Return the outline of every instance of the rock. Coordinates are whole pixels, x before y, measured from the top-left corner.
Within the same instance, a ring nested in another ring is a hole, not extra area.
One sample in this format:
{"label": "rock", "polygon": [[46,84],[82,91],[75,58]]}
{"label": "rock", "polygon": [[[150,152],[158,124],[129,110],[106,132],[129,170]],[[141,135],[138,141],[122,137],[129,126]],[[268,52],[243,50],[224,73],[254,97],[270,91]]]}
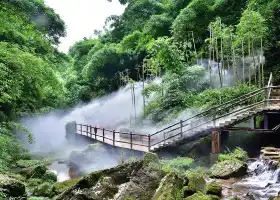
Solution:
{"label": "rock", "polygon": [[272,160],[278,162],[280,161],[280,149],[272,147],[264,147],[263,149],[262,147],[261,153],[262,157],[267,160]]}
{"label": "rock", "polygon": [[162,178],[164,177],[164,173],[163,171],[156,168],[147,167],[143,167],[136,173],[126,185],[125,189],[124,189],[116,200],[121,200],[126,198],[124,197],[128,197],[133,198],[139,200],[149,200],[153,198],[154,194],[160,183]]}
{"label": "rock", "polygon": [[186,198],[183,200],[219,200],[221,199],[217,196],[213,195],[206,195],[201,192],[198,192],[194,194],[193,195]]}
{"label": "rock", "polygon": [[52,184],[47,182],[45,182],[36,187],[35,188],[33,192],[34,197],[35,196],[44,197],[53,197],[55,195],[53,191]]}
{"label": "rock", "polygon": [[22,170],[21,170],[20,174],[21,174],[27,178],[29,179],[30,178],[42,178],[46,172],[47,171],[47,167],[44,165],[37,165],[39,166],[34,166],[26,168]]}
{"label": "rock", "polygon": [[6,175],[0,174],[0,188],[5,195],[12,197],[23,197],[25,194],[25,185],[21,182]]}
{"label": "rock", "polygon": [[57,175],[55,173],[48,171],[47,171],[42,178],[44,181],[49,182],[56,182],[57,180]]}
{"label": "rock", "polygon": [[205,191],[206,189],[206,194],[212,195],[221,196],[222,192],[222,188],[220,184],[216,183],[211,183],[207,185]]}
{"label": "rock", "polygon": [[161,183],[154,196],[152,200],[172,200],[177,199],[178,195],[179,197],[181,193],[180,191],[183,186],[184,180],[180,178],[175,174],[174,173],[170,173],[162,179]]}
{"label": "rock", "polygon": [[186,173],[186,176],[189,181],[187,186],[185,188],[184,186],[185,194],[189,195],[192,194],[193,194],[200,191],[203,192],[206,184],[206,182],[204,178],[204,174],[201,172],[196,171],[192,170],[191,170]]}
{"label": "rock", "polygon": [[75,178],[77,179],[72,179],[61,182],[56,182],[53,186],[53,190],[56,195],[57,195],[65,191],[70,188],[77,183],[80,179],[81,178]]}
{"label": "rock", "polygon": [[159,159],[157,155],[158,154],[150,153],[146,153],[144,157],[144,165],[149,165],[151,163],[159,164],[160,162],[159,163]]}
{"label": "rock", "polygon": [[113,199],[114,195],[118,192],[118,187],[114,182],[111,177],[102,177],[97,183],[94,187],[88,188],[83,189],[79,191],[80,195],[81,195],[86,198],[83,199],[95,199],[93,200]]}
{"label": "rock", "polygon": [[89,189],[97,186],[98,182],[100,183],[100,181],[104,177],[110,177],[112,181],[115,185],[120,185],[126,183],[130,181],[131,177],[135,176],[143,165],[143,161],[137,161],[137,162],[120,165],[114,168],[108,169],[101,171],[94,172],[84,177],[71,187],[71,186],[65,191],[57,197],[57,200],[65,200],[86,199],[86,196],[89,196],[90,191]]}
{"label": "rock", "polygon": [[247,171],[247,165],[246,163],[236,159],[232,159],[230,160],[225,160],[221,162],[219,162],[213,165],[210,169],[210,177],[215,178],[227,179],[232,177],[236,177],[237,178],[246,175]]}

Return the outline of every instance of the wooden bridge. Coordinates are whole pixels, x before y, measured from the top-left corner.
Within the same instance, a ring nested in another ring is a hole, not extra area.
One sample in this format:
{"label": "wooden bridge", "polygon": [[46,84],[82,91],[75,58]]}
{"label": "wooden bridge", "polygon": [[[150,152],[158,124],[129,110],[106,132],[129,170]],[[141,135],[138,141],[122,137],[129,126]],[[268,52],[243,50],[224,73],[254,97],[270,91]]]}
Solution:
{"label": "wooden bridge", "polygon": [[[77,133],[108,144],[115,146],[137,150],[145,152],[152,151],[156,151],[162,148],[186,143],[208,135],[212,133],[212,153],[219,153],[220,149],[220,138],[221,132],[226,131],[277,132],[280,127],[280,121],[276,124],[269,124],[268,115],[278,114],[280,110],[280,86],[272,86],[272,75],[271,73],[267,86],[238,97],[229,101],[213,107],[205,111],[167,127],[155,133],[147,135],[134,133],[128,133],[94,127],[90,125],[76,124],[75,127]],[[235,127],[238,123],[251,119],[251,128]],[[256,117],[260,115],[263,119],[263,126],[258,128],[256,126]]]}

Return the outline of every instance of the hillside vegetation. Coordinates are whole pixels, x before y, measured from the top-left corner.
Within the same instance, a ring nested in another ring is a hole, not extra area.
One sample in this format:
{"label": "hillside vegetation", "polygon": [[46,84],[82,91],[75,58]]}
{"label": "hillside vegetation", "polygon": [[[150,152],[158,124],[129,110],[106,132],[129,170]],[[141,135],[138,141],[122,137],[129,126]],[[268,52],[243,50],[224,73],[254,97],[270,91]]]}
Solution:
{"label": "hillside vegetation", "polygon": [[[0,153],[0,171],[6,171],[21,158],[28,158],[27,153],[21,146],[15,134],[18,129],[28,132],[17,123],[20,116],[32,115],[47,112],[52,109],[69,107],[79,102],[88,102],[94,98],[103,96],[117,90],[126,84],[133,84],[137,81],[151,80],[156,77],[161,77],[162,83],[146,85],[143,94],[146,100],[143,117],[149,117],[156,121],[166,120],[166,112],[170,118],[188,108],[206,108],[220,103],[265,85],[270,72],[274,72],[275,84],[279,83],[280,35],[280,0],[123,0],[119,1],[126,6],[124,13],[120,16],[111,16],[107,18],[104,29],[95,31],[95,38],[85,38],[72,46],[67,54],[58,51],[59,38],[66,36],[65,24],[58,14],[51,8],[45,5],[43,0],[0,0],[0,7]],[[214,73],[208,60],[216,60],[217,69]],[[232,77],[230,82],[224,81],[228,78],[225,71],[230,72]],[[206,61],[208,67],[201,66],[201,60]],[[262,55],[266,56],[264,64]],[[246,60],[246,70],[244,66],[244,60]],[[33,136],[29,134],[31,143]]]}

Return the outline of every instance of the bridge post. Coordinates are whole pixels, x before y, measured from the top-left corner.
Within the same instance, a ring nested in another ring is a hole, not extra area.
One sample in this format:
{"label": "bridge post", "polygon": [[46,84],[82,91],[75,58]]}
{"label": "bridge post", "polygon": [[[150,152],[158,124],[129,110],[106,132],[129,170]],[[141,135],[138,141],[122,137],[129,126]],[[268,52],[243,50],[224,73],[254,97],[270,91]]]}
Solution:
{"label": "bridge post", "polygon": [[94,127],[95,141],[97,138],[97,127]]}
{"label": "bridge post", "polygon": [[181,137],[183,137],[183,120],[180,120],[180,125]]}
{"label": "bridge post", "polygon": [[149,133],[148,138],[148,150],[150,153],[151,147],[151,135]]}
{"label": "bridge post", "polygon": [[220,136],[220,132],[216,130],[213,130],[212,133],[212,152],[210,153],[215,154],[219,154],[220,152],[220,143],[221,141]]}
{"label": "bridge post", "polygon": [[103,144],[105,141],[105,129],[103,127]]}
{"label": "bridge post", "polygon": [[115,146],[115,130],[113,130],[113,146]]}
{"label": "bridge post", "polygon": [[132,131],[130,134],[130,138],[131,150],[132,148]]}

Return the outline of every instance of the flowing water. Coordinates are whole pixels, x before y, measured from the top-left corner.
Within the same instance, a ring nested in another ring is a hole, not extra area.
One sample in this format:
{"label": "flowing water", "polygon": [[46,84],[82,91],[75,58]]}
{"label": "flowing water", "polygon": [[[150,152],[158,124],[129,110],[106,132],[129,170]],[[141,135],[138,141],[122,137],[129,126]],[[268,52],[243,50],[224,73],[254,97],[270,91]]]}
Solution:
{"label": "flowing water", "polygon": [[280,168],[276,166],[275,162],[265,160],[261,157],[257,160],[249,163],[248,166],[248,176],[240,181],[234,184],[233,185],[233,190],[240,194],[244,193],[244,199],[250,199],[249,196],[253,197],[253,199],[260,200],[268,200],[270,196],[271,197],[278,196],[278,192],[280,191]]}

